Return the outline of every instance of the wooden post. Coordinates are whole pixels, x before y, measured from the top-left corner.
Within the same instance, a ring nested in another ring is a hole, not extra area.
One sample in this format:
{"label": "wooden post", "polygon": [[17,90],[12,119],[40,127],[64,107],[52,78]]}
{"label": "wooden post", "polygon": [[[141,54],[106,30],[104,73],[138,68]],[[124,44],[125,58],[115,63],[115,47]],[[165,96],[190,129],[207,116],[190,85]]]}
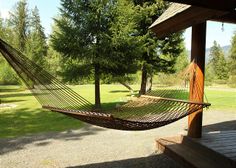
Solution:
{"label": "wooden post", "polygon": [[[206,22],[192,26],[192,38],[191,61],[194,61],[195,72],[196,72],[194,77],[193,78],[190,82],[190,100],[193,101],[197,101],[202,102],[204,98],[204,80],[205,54],[206,34]],[[188,136],[194,138],[200,138],[202,134],[202,114],[203,110],[194,113],[190,115],[189,114],[188,123]]]}

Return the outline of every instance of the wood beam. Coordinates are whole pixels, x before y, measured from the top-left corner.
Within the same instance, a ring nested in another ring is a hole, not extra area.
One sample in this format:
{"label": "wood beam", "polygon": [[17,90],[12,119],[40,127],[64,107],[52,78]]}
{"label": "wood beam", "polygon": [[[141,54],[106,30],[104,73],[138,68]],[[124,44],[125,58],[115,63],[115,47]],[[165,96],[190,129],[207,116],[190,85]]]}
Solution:
{"label": "wood beam", "polygon": [[218,16],[209,20],[214,21],[228,23],[236,24],[236,12],[234,11],[235,12],[231,12],[221,16]]}
{"label": "wood beam", "polygon": [[174,14],[176,15],[170,17],[165,20],[158,22],[154,22],[150,27],[151,30],[156,33],[157,37],[161,38],[165,37],[170,34],[173,33],[180,31],[196,24],[204,22],[207,20],[214,18],[220,18],[220,16],[226,15],[228,12],[210,9],[203,8],[194,6],[192,6],[187,9],[179,13]]}
{"label": "wood beam", "polygon": [[167,1],[186,4],[202,7],[212,9],[227,11],[234,11],[236,7],[236,0],[164,0]]}
{"label": "wood beam", "polygon": [[[190,101],[194,101],[203,102],[204,100],[204,77],[205,59],[205,55],[206,35],[206,22],[198,24],[197,24],[192,27],[192,44],[191,55],[191,59],[194,63],[195,74],[192,78],[190,82]],[[188,122],[188,136],[194,138],[200,138],[202,134],[202,114],[203,110],[201,110],[189,115]]]}

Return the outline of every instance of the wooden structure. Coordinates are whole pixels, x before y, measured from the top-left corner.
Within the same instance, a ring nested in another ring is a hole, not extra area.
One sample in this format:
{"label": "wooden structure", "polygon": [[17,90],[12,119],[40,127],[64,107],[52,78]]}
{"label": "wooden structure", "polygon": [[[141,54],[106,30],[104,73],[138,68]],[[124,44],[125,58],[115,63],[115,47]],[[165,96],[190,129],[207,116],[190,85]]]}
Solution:
{"label": "wooden structure", "polygon": [[[166,154],[179,162],[183,167],[192,168],[236,168],[236,131],[227,131],[223,133],[216,132],[209,134],[204,134],[203,138],[199,139],[193,139],[186,136],[179,136],[157,139],[157,148],[162,151]],[[226,143],[221,143],[224,142]]]}
{"label": "wooden structure", "polygon": [[191,5],[196,6],[212,9],[222,10],[227,11],[233,11],[235,10],[236,2],[235,0],[168,0],[168,1],[180,3],[187,4]]}
{"label": "wooden structure", "polygon": [[234,10],[230,10],[228,11],[206,8],[184,4],[173,3],[150,27],[151,30],[155,32],[158,37],[164,37],[169,34],[175,32],[177,32],[184,29],[197,24],[208,20],[215,21],[230,23],[236,23],[236,11]]}
{"label": "wooden structure", "polygon": [[[190,97],[191,101],[202,101],[204,93],[204,77],[205,55],[206,28],[206,20],[212,20],[225,21],[230,20],[229,23],[236,23],[236,17],[233,18],[229,17],[231,14],[235,14],[235,10],[231,9],[226,5],[225,10],[216,10],[214,6],[211,8],[205,8],[197,6],[192,6],[188,4],[182,4],[174,3],[149,27],[155,32],[158,37],[164,37],[170,33],[177,32],[188,27],[192,26],[192,46],[191,59],[195,61],[195,67],[198,75],[197,80],[200,84],[201,91],[196,91],[197,83],[191,83],[191,87],[190,89],[191,93]],[[189,136],[197,138],[197,137],[201,137],[202,112],[203,111],[198,111],[200,112],[193,114],[189,116],[189,133],[188,131]],[[201,3],[206,4],[212,1],[208,0]],[[196,2],[194,1],[187,1],[185,2]]]}
{"label": "wooden structure", "polygon": [[[186,28],[192,26],[192,39],[191,60],[194,60],[195,71],[197,71],[198,76],[196,76],[196,80],[190,83],[190,94],[191,92],[190,101],[202,101],[204,93],[204,77],[205,55],[206,29],[206,21],[209,20],[232,23],[236,23],[236,0],[224,0],[226,1],[218,0],[168,0],[174,2],[180,2],[185,4],[180,4],[174,3],[151,25],[150,29],[155,32],[158,37],[162,38],[171,33],[177,32]],[[198,168],[207,167],[236,167],[235,160],[235,156],[236,150],[232,150],[233,156],[231,159],[228,155],[224,156],[222,161],[221,159],[217,160],[225,164],[223,165],[214,163],[214,156],[220,154],[216,151],[212,151],[208,146],[213,144],[213,141],[209,140],[208,136],[204,135],[203,138],[197,141],[193,138],[202,138],[202,109],[197,112],[189,115],[188,124],[188,136],[184,137],[164,138],[157,140],[157,146],[165,153],[169,155],[187,167],[200,167]],[[217,145],[225,144],[223,139],[225,138],[219,139],[213,136],[209,139],[216,139],[222,143]],[[194,151],[189,148],[199,149],[189,154],[185,153],[189,151],[187,150]],[[200,92],[196,90],[197,85],[196,81],[198,81],[198,86],[200,86]],[[227,132],[223,135],[219,135],[226,138]],[[223,160],[230,160],[228,164]],[[205,140],[210,143],[201,143]],[[227,149],[231,147],[226,145]],[[196,162],[201,162],[198,164],[194,163]],[[183,155],[190,155],[188,156],[181,156]],[[206,152],[210,150],[210,153]]]}

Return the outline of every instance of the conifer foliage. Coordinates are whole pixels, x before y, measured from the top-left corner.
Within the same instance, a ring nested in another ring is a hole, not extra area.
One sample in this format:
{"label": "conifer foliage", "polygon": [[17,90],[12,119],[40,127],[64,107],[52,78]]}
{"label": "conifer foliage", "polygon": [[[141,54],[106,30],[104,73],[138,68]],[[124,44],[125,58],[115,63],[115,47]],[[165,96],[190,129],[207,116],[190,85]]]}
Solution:
{"label": "conifer foliage", "polygon": [[46,65],[45,64],[45,57],[47,54],[47,48],[46,37],[44,33],[44,29],[41,24],[40,16],[39,15],[39,11],[37,7],[35,7],[32,11],[31,17],[30,20],[30,32],[28,36],[27,43],[26,52],[28,56],[38,64],[42,66]]}
{"label": "conifer foliage", "polygon": [[210,49],[210,58],[209,65],[211,70],[212,71],[210,72],[214,74],[208,74],[210,75],[214,75],[216,79],[221,80],[227,80],[228,78],[228,69],[227,62],[225,58],[224,53],[222,49],[219,44],[215,41],[214,41],[213,45]]}
{"label": "conifer foliage", "polygon": [[233,87],[236,87],[236,32],[235,32],[233,37],[232,38],[231,43],[231,47],[229,57],[229,85]]}
{"label": "conifer foliage", "polygon": [[67,0],[61,0],[60,19],[55,19],[57,26],[60,29],[52,35],[52,39],[53,47],[58,51],[62,53],[65,57],[77,59],[88,67],[92,67],[91,71],[94,75],[95,89],[95,108],[100,110],[100,80],[102,72],[102,68],[109,64],[113,62],[110,58],[111,48],[111,25],[114,14],[113,13],[116,2],[115,0],[89,0],[85,1]]}
{"label": "conifer foliage", "polygon": [[[45,57],[47,54],[47,48],[46,37],[44,33],[44,30],[41,24],[39,12],[36,6],[33,10],[28,9],[28,5],[26,0],[19,0],[15,5],[10,13],[10,18],[4,20],[0,18],[0,37],[26,55],[35,62],[43,67],[45,64]],[[19,79],[15,76],[17,76],[11,69],[4,59],[0,59],[0,72],[1,74],[0,83],[5,84],[19,84]]]}

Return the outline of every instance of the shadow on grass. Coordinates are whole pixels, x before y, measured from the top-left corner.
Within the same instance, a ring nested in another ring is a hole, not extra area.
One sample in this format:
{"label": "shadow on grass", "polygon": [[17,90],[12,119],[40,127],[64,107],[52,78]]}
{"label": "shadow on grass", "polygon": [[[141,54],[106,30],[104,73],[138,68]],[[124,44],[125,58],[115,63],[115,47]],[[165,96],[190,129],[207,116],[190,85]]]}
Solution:
{"label": "shadow on grass", "polygon": [[114,90],[110,91],[110,93],[129,93],[131,91],[127,90]]}
{"label": "shadow on grass", "polygon": [[133,94],[131,91],[127,90],[113,90],[108,92],[113,93],[129,93],[123,96],[138,96],[139,94],[138,95],[138,90],[133,90]]}
{"label": "shadow on grass", "polygon": [[[50,139],[54,139],[68,141],[81,140],[85,136],[93,135],[100,131],[104,131],[104,129],[97,127],[93,127],[90,125],[85,124],[78,120],[76,120],[61,114],[47,111],[43,111],[42,109],[30,110],[31,109],[22,108],[12,112],[4,111],[0,113],[0,137],[4,139],[0,139],[0,155],[19,150],[24,149],[26,145],[30,144],[34,144],[36,146],[44,146],[50,144]],[[42,133],[44,134],[37,134]],[[18,137],[20,138],[13,138]]]}
{"label": "shadow on grass", "polygon": [[116,161],[107,162],[97,163],[85,165],[70,167],[66,167],[69,168],[180,168],[178,164],[169,158],[162,154],[158,154],[157,156],[156,154],[151,156],[146,157],[136,158],[129,159]]}
{"label": "shadow on grass", "polygon": [[16,97],[20,97],[33,96],[32,93],[15,93],[13,94],[5,94],[1,95],[1,98],[9,98]]}
{"label": "shadow on grass", "polygon": [[[22,89],[19,89],[19,88],[15,89],[15,88],[11,88],[10,90],[9,88],[2,88],[0,89],[0,92],[18,92],[18,91],[22,91]],[[2,86],[1,86],[2,87]]]}
{"label": "shadow on grass", "polygon": [[27,100],[1,100],[1,103],[14,103],[26,101]]}
{"label": "shadow on grass", "polygon": [[212,124],[203,126],[203,130],[204,132],[219,131],[223,131],[236,130],[236,120],[230,120],[232,121],[228,121]]}

